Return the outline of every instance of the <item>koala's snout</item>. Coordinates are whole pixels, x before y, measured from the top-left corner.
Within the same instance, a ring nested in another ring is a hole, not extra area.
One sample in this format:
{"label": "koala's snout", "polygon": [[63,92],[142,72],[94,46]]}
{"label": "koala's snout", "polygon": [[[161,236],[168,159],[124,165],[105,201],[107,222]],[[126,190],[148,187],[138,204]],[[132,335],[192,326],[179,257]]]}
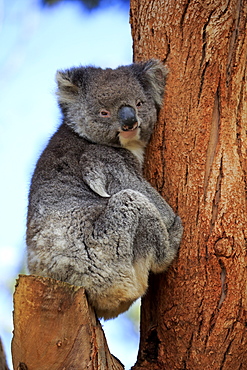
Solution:
{"label": "koala's snout", "polygon": [[118,117],[120,121],[121,125],[121,129],[124,131],[135,130],[138,126],[138,124],[135,110],[133,107],[129,106],[123,106],[119,109],[118,113]]}

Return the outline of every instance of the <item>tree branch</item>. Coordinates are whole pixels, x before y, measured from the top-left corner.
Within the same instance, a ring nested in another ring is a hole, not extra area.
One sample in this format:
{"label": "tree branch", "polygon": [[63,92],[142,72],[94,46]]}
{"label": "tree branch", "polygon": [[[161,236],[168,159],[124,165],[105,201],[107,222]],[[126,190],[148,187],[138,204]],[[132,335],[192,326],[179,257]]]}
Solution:
{"label": "tree branch", "polygon": [[115,357],[110,354],[104,334],[101,325],[87,301],[84,289],[62,282],[47,278],[35,276],[27,276],[21,275],[18,279],[14,296],[14,336],[12,342],[12,350],[14,369],[21,369],[30,370],[34,369],[45,370],[79,369],[116,370],[124,370],[123,366]]}

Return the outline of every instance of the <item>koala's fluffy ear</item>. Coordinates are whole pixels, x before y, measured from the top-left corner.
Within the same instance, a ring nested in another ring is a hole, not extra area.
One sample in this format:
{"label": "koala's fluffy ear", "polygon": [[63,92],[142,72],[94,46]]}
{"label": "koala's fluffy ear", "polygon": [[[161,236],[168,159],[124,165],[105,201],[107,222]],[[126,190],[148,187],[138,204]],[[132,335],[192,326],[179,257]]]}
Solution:
{"label": "koala's fluffy ear", "polygon": [[158,108],[160,108],[162,104],[163,100],[164,90],[166,82],[166,78],[168,73],[168,68],[162,64],[159,60],[151,59],[150,61],[138,63],[131,65],[131,67],[134,73],[139,80],[145,90],[149,90]]}
{"label": "koala's fluffy ear", "polygon": [[74,102],[76,97],[78,96],[79,88],[73,81],[73,71],[71,70],[66,70],[64,71],[57,71],[56,75],[56,79],[58,88],[56,94],[57,94],[59,103],[66,103],[66,104]]}

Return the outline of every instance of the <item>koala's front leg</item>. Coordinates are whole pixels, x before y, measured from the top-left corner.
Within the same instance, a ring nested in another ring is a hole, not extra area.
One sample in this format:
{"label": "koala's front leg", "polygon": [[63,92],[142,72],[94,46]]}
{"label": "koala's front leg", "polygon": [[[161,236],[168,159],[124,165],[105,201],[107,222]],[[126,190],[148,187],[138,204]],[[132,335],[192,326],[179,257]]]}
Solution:
{"label": "koala's front leg", "polygon": [[151,199],[153,203],[159,212],[163,221],[165,224],[169,233],[170,247],[172,249],[178,250],[179,246],[182,236],[183,232],[183,228],[182,223],[180,217],[175,214],[172,209],[169,205],[154,188],[150,186],[150,184],[146,182],[145,193],[149,199]]}

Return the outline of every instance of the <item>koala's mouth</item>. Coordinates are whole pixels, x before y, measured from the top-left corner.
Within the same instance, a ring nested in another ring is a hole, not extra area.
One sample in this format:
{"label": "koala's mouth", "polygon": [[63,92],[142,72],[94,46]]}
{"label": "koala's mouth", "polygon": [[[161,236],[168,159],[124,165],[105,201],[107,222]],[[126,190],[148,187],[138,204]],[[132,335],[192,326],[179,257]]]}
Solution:
{"label": "koala's mouth", "polygon": [[130,139],[135,137],[139,132],[138,128],[139,128],[138,122],[136,122],[132,127],[126,126],[128,125],[123,125],[119,134],[122,138],[126,139]]}
{"label": "koala's mouth", "polygon": [[134,124],[130,126],[131,125],[122,125],[121,127],[122,131],[133,131],[137,129],[138,127],[138,122],[135,122]]}

